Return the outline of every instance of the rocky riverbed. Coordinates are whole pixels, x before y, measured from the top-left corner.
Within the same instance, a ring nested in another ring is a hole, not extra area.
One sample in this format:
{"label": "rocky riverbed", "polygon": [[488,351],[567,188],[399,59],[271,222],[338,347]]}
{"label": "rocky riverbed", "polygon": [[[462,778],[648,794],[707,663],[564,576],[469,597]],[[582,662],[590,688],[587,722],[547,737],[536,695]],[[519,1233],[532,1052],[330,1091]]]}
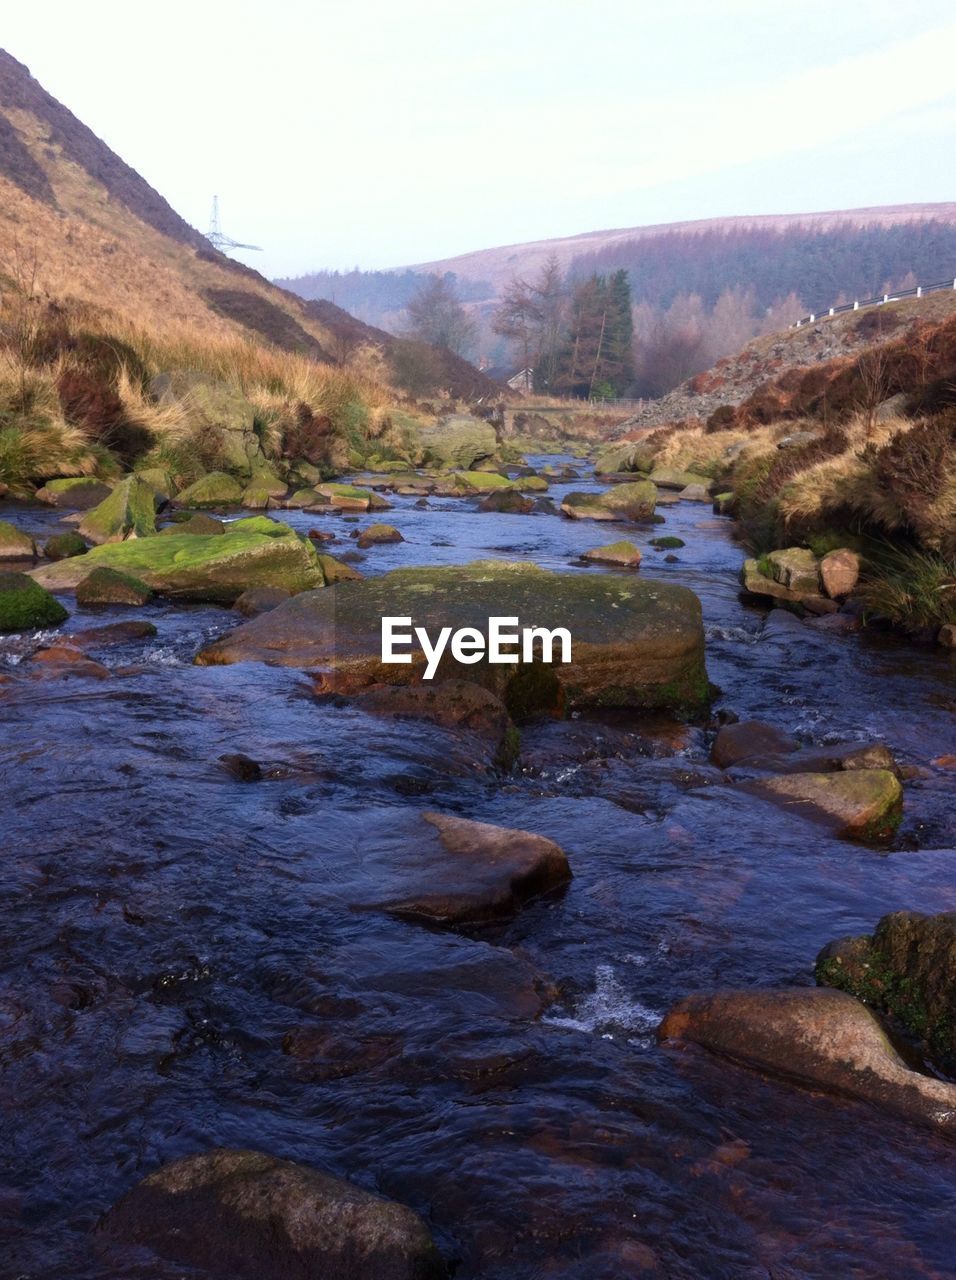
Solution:
{"label": "rocky riverbed", "polygon": [[[453,679],[448,694],[330,686],[301,663],[194,664],[197,653],[240,656],[237,577],[217,605],[162,593],[143,605],[77,606],[75,560],[57,561],[39,575],[71,615],[61,624],[0,637],[0,749],[5,785],[0,1049],[5,1159],[0,1181],[0,1274],[42,1280],[236,1274],[262,1242],[250,1204],[271,1205],[288,1228],[260,1275],[312,1274],[314,1233],[334,1242],[337,1274],[479,1280],[884,1276],[952,1277],[956,1144],[946,1134],[951,1062],[943,988],[928,993],[931,1026],[920,1023],[919,968],[892,974],[887,914],[956,911],[956,658],[888,635],[830,631],[740,597],[741,550],[727,521],[691,499],[658,506],[663,523],[574,518],[606,484],[552,475],[547,496],[503,510],[484,489],[453,480],[454,497],[425,493],[409,478],[387,512],[356,510],[347,491],[326,511],[270,511],[315,544],[302,552],[262,526],[167,537],[221,542],[219,562],[246,550],[296,576],[290,590],[383,592],[382,574],[491,561],[541,566],[559,582],[591,580],[623,637],[612,585],[627,573],[643,593],[678,587],[700,598],[713,705],[607,706],[569,690],[546,709]],[[0,515],[39,542],[64,531],[63,510],[10,504]],[[293,643],[310,596],[286,597],[266,576],[248,583],[294,620]],[[931,935],[943,971],[952,957],[946,924],[906,926],[905,937]],[[589,550],[629,541],[628,554],[585,559]],[[271,614],[261,611],[243,634],[259,643]],[[385,519],[402,537],[360,537]],[[163,553],[178,575],[189,570],[174,544]],[[880,1000],[865,965],[879,951]],[[530,458],[539,473],[569,459]]]}

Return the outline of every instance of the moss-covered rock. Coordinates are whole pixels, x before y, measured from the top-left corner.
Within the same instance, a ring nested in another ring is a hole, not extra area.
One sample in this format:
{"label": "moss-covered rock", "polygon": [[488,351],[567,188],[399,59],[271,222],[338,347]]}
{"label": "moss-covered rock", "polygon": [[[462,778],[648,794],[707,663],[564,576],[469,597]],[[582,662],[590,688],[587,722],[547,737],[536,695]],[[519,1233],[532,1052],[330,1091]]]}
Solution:
{"label": "moss-covered rock", "polygon": [[[751,558],[744,561],[740,574],[742,590],[747,595],[767,598],[807,608],[812,612],[821,614],[836,609],[836,605],[820,594],[818,590],[806,593],[790,589],[762,570],[761,562]],[[769,562],[764,567],[769,568]]]}
{"label": "moss-covered rock", "polygon": [[674,550],[683,548],[685,544],[684,540],[675,536],[666,535],[650,539],[650,545],[656,549],[661,550]]}
{"label": "moss-covered rock", "polygon": [[497,472],[473,470],[469,471],[456,471],[453,475],[453,483],[467,491],[484,493],[494,490],[507,490],[513,487],[512,482],[506,477]]}
{"label": "moss-covered rock", "polygon": [[52,535],[44,544],[44,554],[47,559],[55,561],[78,556],[84,554],[88,548],[88,544],[78,533],[72,532]]}
{"label": "moss-covered rock", "polygon": [[498,440],[494,429],[489,423],[467,415],[452,415],[437,425],[421,432],[421,447],[426,465],[466,469],[474,467],[476,463],[494,456],[498,449]]}
{"label": "moss-covered rock", "polygon": [[152,487],[134,473],[118,483],[104,501],[85,515],[79,526],[80,534],[94,543],[99,544],[123,541],[128,538],[148,538],[156,533],[155,513],[157,505],[156,494]]}
{"label": "moss-covered rock", "polygon": [[93,477],[84,476],[49,480],[37,491],[36,498],[50,505],[78,510],[88,510],[97,506],[110,496],[111,486]]}
{"label": "moss-covered rock", "polygon": [[171,475],[162,467],[154,466],[139,469],[136,474],[153,489],[160,504],[169,501],[176,492],[176,485]]}
{"label": "moss-covered rock", "polygon": [[818,983],[848,992],[883,1013],[891,1015],[909,1034],[921,1041],[925,1051],[937,1069],[956,1077],[956,912],[928,915],[902,910],[881,918],[872,935],[839,939],[823,949],[817,958],[815,972]]}
{"label": "moss-covered rock", "polygon": [[708,490],[711,483],[710,477],[695,472],[663,467],[655,467],[650,474],[650,480],[657,486],[661,488],[680,491],[692,486],[701,486]]}
{"label": "moss-covered rock", "polygon": [[224,472],[210,472],[202,477],[178,495],[177,502],[182,506],[192,508],[235,506],[241,503],[243,490],[238,481],[232,476]]}
{"label": "moss-covered rock", "polygon": [[814,595],[820,593],[819,566],[814,553],[806,548],[795,547],[771,552],[766,558],[772,580],[791,591],[801,595]]}
{"label": "moss-covered rock", "polygon": [[513,482],[515,488],[524,493],[541,493],[545,492],[550,488],[547,480],[544,476],[538,475],[521,476]]}
{"label": "moss-covered rock", "polygon": [[378,523],[367,526],[362,532],[356,543],[361,549],[381,544],[399,543],[404,541],[403,536],[399,530],[390,525],[383,523]]}
{"label": "moss-covered rock", "polygon": [[479,504],[479,510],[486,513],[523,514],[530,514],[534,509],[534,501],[521,493],[515,488],[494,490],[483,497]]}
{"label": "moss-covered rock", "polygon": [[92,607],[118,605],[141,607],[151,600],[153,593],[149,586],[134,576],[101,566],[94,569],[76,585],[77,604],[82,607]]}
{"label": "moss-covered rock", "polygon": [[0,572],[0,632],[16,632],[57,626],[69,616],[67,610],[46,590],[25,573]]}
{"label": "moss-covered rock", "polygon": [[336,483],[323,483],[316,488],[320,498],[325,499],[334,509],[361,512],[369,510],[373,495],[369,490],[359,488],[351,485]]}
{"label": "moss-covered rock", "polygon": [[642,557],[640,550],[634,543],[628,540],[620,540],[613,543],[591,549],[584,553],[582,558],[587,561],[621,567],[636,567],[640,564]]}
{"label": "moss-covered rock", "polygon": [[658,497],[656,487],[648,481],[636,481],[617,485],[601,493],[573,492],[567,495],[560,506],[564,514],[576,519],[619,520],[642,520],[653,516]]}
{"label": "moss-covered rock", "polygon": [[254,1151],[218,1149],[186,1157],[161,1168],[137,1184],[106,1215],[97,1230],[133,1246],[144,1246],[170,1261],[202,1272],[246,1280],[261,1280],[265,1275],[297,1280],[320,1276],[325,1280],[439,1280],[447,1273],[423,1221],[411,1210],[332,1175]]}
{"label": "moss-covered rock", "polygon": [[415,684],[424,677],[424,653],[412,650],[412,664],[385,664],[381,657],[381,617],[409,616],[434,637],[442,626],[474,627],[486,635],[489,616],[517,616],[523,625],[570,630],[573,660],[568,664],[458,664],[447,651],[436,677],[473,680],[501,695],[513,714],[518,703],[525,715],[565,707],[623,706],[700,709],[708,700],[700,603],[689,590],[672,584],[644,583],[631,576],[550,573],[533,565],[486,561],[463,566],[403,569],[324,592],[309,592],[246,624],[203,651],[198,660],[205,664],[255,660],[319,670],[330,688],[351,693],[373,684]]}
{"label": "moss-covered rock", "polygon": [[187,520],[176,522],[163,528],[159,534],[163,536],[178,536],[186,534],[194,536],[212,536],[224,534],[226,530],[226,523],[210,515],[201,512],[190,516]]}
{"label": "moss-covered rock", "polygon": [[176,599],[231,604],[248,588],[258,586],[281,587],[293,593],[324,585],[325,578],[320,561],[312,543],[297,536],[290,528],[260,516],[228,524],[226,535],[172,535],[103,546],[90,551],[81,561],[65,561],[33,571],[37,580],[58,589],[71,589],[93,568],[104,567],[135,576],[157,592]]}
{"label": "moss-covered rock", "polygon": [[795,773],[763,780],[753,785],[758,791],[804,817],[816,818],[831,826],[838,834],[861,840],[879,840],[888,838],[895,832],[902,814],[902,788],[895,774],[886,769],[864,769],[827,773]]}
{"label": "moss-covered rock", "polygon": [[16,560],[33,559],[36,555],[36,546],[32,537],[9,522],[0,519],[0,560]]}

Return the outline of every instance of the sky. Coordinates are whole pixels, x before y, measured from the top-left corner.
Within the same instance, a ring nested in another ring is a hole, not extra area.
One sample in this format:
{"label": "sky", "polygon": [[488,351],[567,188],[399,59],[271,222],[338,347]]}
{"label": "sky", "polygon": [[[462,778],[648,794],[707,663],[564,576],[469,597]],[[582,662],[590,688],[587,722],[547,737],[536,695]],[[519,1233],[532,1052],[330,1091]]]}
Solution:
{"label": "sky", "polygon": [[951,163],[956,137],[956,20],[950,0],[841,0],[588,0],[233,0],[232,4],[173,1],[149,8],[115,0],[47,0],[41,4],[4,5],[0,43],[159,191],[192,225],[206,231],[213,194],[219,194],[223,231],[263,248],[234,255],[273,278],[325,268],[387,268],[438,259],[481,248],[610,228],[738,214],[783,213],[956,199]]}

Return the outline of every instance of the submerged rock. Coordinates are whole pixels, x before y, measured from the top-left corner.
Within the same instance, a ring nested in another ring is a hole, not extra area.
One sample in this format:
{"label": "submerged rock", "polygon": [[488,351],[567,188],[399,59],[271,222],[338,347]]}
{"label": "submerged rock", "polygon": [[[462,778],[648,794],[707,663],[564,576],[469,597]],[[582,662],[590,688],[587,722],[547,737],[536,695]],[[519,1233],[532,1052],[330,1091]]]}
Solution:
{"label": "submerged rock", "polygon": [[0,632],[15,632],[57,626],[69,616],[67,611],[54,597],[27,574],[12,572],[0,572]]}
{"label": "submerged rock", "polygon": [[153,592],[147,584],[135,577],[108,567],[96,567],[76,585],[77,604],[82,607],[91,607],[111,605],[143,606],[152,599]]}
{"label": "submerged rock", "polygon": [[243,592],[234,603],[234,609],[245,617],[253,617],[277,607],[292,597],[288,590],[275,587],[259,587],[249,589]]}
{"label": "submerged rock", "polygon": [[796,752],[799,748],[799,741],[773,726],[759,721],[742,721],[723,725],[718,731],[711,752],[711,760],[719,767],[724,769],[744,761]]}
{"label": "submerged rock", "polygon": [[812,989],[731,991],[689,996],[671,1008],[658,1029],[659,1038],[691,1041],[744,1064],[791,1080],[860,1099],[912,1121],[926,1123],[938,1130],[956,1133],[956,1085],[932,1079],[908,1068],[892,1046],[879,1022],[863,1004],[839,990]]}
{"label": "submerged rock", "polygon": [[400,917],[446,926],[464,926],[511,918],[525,903],[567,885],[572,875],[566,854],[556,842],[539,835],[430,811],[400,816],[370,817],[361,837],[366,848],[365,877],[381,885],[383,895],[370,902],[359,897],[358,904],[375,906]]}
{"label": "submerged rock", "polygon": [[561,512],[575,519],[620,520],[643,520],[653,515],[658,498],[657,489],[650,481],[643,481],[620,484],[602,493],[573,492],[565,497],[561,504]]}
{"label": "submerged rock", "polygon": [[145,538],[155,534],[156,494],[152,487],[134,473],[116,485],[107,499],[86,514],[79,526],[79,531],[82,536],[97,544],[120,542],[129,538]]}
{"label": "submerged rock", "polygon": [[820,820],[831,826],[837,834],[864,840],[886,839],[895,832],[902,814],[902,788],[895,774],[885,769],[865,769],[829,773],[794,773],[759,781],[753,785],[758,792],[803,816]]}
{"label": "submerged rock", "polygon": [[149,1247],[164,1258],[224,1276],[262,1280],[266,1275],[295,1280],[441,1280],[446,1270],[424,1223],[412,1210],[374,1195],[352,1183],[308,1167],[253,1151],[217,1149],[167,1164],[136,1185],[104,1217],[97,1229],[131,1244]]}
{"label": "submerged rock", "polygon": [[928,915],[901,910],[881,918],[872,935],[843,938],[826,946],[817,957],[815,972],[818,983],[847,992],[896,1019],[905,1031],[919,1040],[932,1063],[947,1075],[956,1076],[956,912]]}
{"label": "submerged rock", "polygon": [[687,588],[614,575],[556,574],[531,565],[485,561],[463,566],[404,569],[321,592],[311,591],[250,622],[203,650],[196,661],[204,665],[254,660],[311,669],[323,675],[329,691],[352,693],[373,684],[420,683],[426,664],[422,650],[412,649],[412,664],[382,663],[381,621],[384,616],[409,616],[433,638],[443,626],[472,627],[486,634],[489,616],[518,617],[522,626],[569,629],[573,641],[571,664],[473,664],[457,662],[447,650],[438,669],[438,678],[458,678],[480,683],[500,694],[515,718],[562,708],[610,706],[698,709],[708,699],[700,602]]}
{"label": "submerged rock", "polygon": [[621,540],[599,547],[590,549],[583,554],[582,559],[595,563],[634,568],[640,565],[642,557],[640,550],[634,543],[628,540]]}
{"label": "submerged rock", "polygon": [[325,577],[320,560],[311,542],[297,536],[289,527],[263,517],[251,517],[228,524],[225,535],[175,534],[97,547],[78,560],[68,560],[32,571],[36,580],[55,589],[70,589],[95,568],[108,568],[140,579],[156,592],[176,599],[231,604],[247,589],[259,586],[280,587],[292,593],[324,585]]}
{"label": "submerged rock", "polygon": [[11,559],[15,560],[34,559],[36,555],[36,546],[32,537],[9,522],[0,519],[0,560]]}
{"label": "submerged rock", "polygon": [[246,783],[262,781],[263,772],[260,764],[242,752],[222,754],[218,759],[227,773],[237,781]]}

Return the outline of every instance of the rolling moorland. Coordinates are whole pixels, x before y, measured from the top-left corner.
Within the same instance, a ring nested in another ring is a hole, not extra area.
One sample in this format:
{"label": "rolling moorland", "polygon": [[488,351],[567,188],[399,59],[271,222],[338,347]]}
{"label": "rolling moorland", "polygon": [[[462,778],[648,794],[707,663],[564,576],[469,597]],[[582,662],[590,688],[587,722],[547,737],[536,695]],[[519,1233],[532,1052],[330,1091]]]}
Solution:
{"label": "rolling moorland", "polygon": [[[760,337],[643,410],[509,394],[451,351],[387,334],[324,300],[304,301],[221,255],[8,55],[0,55],[0,757],[6,785],[0,887],[0,1097],[5,1158],[0,1180],[0,1271],[37,1280],[179,1280],[179,1276],[367,1280],[680,1280],[881,1275],[890,1256],[897,1280],[951,1276],[956,1087],[953,742],[956,683],[956,309],[944,294]],[[476,662],[466,627],[482,634],[493,614],[572,635],[571,661]],[[424,645],[391,664],[380,650],[384,615],[459,634],[428,681]],[[623,271],[591,292],[602,340],[612,304],[619,338],[631,320]]]}

